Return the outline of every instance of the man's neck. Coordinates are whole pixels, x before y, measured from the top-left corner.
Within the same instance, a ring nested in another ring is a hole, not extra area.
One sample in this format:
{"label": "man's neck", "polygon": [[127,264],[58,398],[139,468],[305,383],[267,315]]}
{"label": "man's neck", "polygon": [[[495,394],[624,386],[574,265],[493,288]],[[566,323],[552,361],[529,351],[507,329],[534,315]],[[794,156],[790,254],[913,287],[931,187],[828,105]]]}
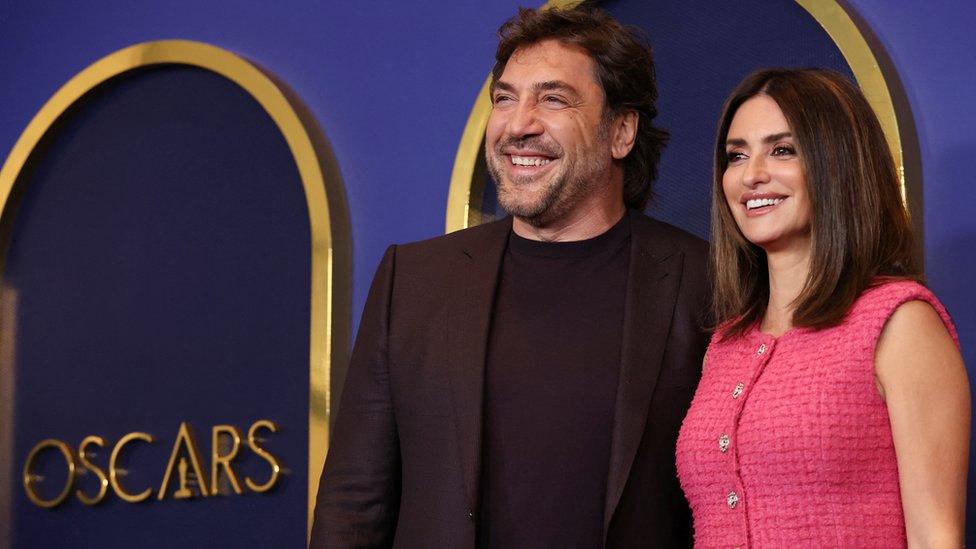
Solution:
{"label": "man's neck", "polygon": [[544,226],[536,226],[516,216],[513,220],[513,231],[519,236],[530,240],[554,242],[564,242],[585,240],[599,236],[614,226],[623,216],[626,210],[622,199],[613,201],[598,201],[592,204],[582,205],[574,209],[572,213]]}

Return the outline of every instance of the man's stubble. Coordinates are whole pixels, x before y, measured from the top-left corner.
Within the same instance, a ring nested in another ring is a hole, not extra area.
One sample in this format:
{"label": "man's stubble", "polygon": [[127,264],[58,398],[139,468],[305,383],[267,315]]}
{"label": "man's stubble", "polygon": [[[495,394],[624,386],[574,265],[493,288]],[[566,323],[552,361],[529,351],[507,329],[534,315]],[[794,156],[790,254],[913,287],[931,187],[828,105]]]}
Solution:
{"label": "man's stubble", "polygon": [[486,163],[489,173],[496,184],[498,204],[509,214],[533,226],[544,227],[564,217],[588,196],[600,190],[600,186],[608,184],[607,177],[612,161],[608,140],[613,117],[607,116],[599,125],[595,143],[607,147],[593,148],[576,155],[573,164],[562,165],[562,170],[530,200],[520,200],[517,188],[532,183],[532,177],[518,178],[511,182],[505,175],[500,163],[510,161],[501,151],[506,147],[524,148],[559,157],[561,161],[566,161],[566,156],[559,145],[539,136],[524,138],[510,138],[499,141],[492,150],[486,148]]}

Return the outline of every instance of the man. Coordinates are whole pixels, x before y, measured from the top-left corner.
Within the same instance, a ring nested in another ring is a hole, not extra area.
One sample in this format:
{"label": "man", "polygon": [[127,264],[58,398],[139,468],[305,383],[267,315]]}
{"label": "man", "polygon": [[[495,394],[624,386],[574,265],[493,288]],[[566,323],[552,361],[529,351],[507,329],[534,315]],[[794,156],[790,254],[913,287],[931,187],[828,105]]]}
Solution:
{"label": "man", "polygon": [[652,126],[656,93],[650,50],[605,13],[589,9],[524,11],[501,28],[492,88],[493,109],[486,133],[486,162],[496,182],[499,202],[513,217],[424,242],[389,248],[381,263],[367,301],[318,498],[311,545],[323,547],[384,546],[413,547],[568,547],[689,546],[690,514],[675,477],[674,450],[677,432],[697,383],[707,336],[702,330],[707,293],[705,243],[642,214],[666,134]]}

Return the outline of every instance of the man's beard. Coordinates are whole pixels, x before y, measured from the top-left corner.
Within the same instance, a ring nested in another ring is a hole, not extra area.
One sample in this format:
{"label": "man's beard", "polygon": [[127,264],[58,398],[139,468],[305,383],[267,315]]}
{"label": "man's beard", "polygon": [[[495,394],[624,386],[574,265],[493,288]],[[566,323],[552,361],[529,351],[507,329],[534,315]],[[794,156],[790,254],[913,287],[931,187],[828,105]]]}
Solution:
{"label": "man's beard", "polygon": [[498,203],[505,211],[521,220],[538,227],[546,226],[563,217],[585,198],[591,194],[609,167],[609,158],[603,162],[596,154],[577,155],[572,165],[560,165],[561,173],[547,174],[552,180],[527,199],[524,192],[520,193],[518,188],[530,185],[536,177],[508,177],[500,163],[510,161],[507,155],[501,153],[502,149],[508,146],[533,150],[559,159],[560,163],[567,161],[567,156],[554,154],[551,147],[547,146],[537,137],[520,140],[507,140],[496,145],[494,153],[486,152],[486,162],[487,168],[496,185]]}

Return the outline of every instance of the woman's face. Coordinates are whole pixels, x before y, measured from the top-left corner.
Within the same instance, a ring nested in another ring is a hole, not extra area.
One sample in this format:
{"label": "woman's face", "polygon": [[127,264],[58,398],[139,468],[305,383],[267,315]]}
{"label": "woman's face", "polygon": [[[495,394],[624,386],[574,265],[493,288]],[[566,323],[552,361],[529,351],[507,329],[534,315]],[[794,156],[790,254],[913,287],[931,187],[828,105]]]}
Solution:
{"label": "woman's face", "polygon": [[733,117],[725,143],[728,162],[722,181],[724,195],[734,218],[743,235],[751,242],[770,252],[790,250],[808,253],[810,242],[811,206],[798,150],[788,122],[776,102],[766,95],[757,95],[742,104]]}

